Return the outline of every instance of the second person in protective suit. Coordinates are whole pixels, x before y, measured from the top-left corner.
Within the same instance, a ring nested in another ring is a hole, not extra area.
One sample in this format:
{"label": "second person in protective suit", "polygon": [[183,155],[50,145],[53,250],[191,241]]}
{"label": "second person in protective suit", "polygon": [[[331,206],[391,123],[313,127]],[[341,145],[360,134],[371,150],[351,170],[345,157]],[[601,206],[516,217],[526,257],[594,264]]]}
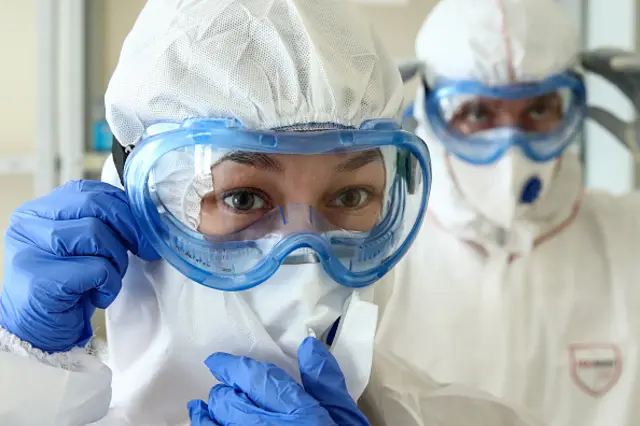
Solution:
{"label": "second person in protective suit", "polygon": [[474,386],[534,411],[547,425],[632,426],[639,423],[640,378],[638,368],[640,277],[640,199],[636,193],[622,197],[584,191],[580,160],[571,148],[586,117],[586,94],[578,61],[580,46],[576,32],[558,4],[551,0],[442,0],[427,18],[416,41],[417,56],[423,63],[422,83],[414,108],[419,135],[427,142],[432,153],[434,181],[427,218],[415,245],[396,270],[395,285],[376,292],[384,311],[377,341],[442,382]]}

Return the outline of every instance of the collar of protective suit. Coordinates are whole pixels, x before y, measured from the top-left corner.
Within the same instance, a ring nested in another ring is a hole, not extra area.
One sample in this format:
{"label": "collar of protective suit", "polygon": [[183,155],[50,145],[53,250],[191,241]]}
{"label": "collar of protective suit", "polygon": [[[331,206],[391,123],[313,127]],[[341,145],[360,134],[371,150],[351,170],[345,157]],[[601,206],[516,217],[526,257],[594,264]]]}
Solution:
{"label": "collar of protective suit", "polygon": [[440,143],[432,135],[424,117],[417,117],[419,124],[417,133],[429,146],[432,164],[432,183],[427,220],[433,220],[441,227],[473,245],[485,253],[503,252],[515,257],[528,253],[538,244],[556,233],[569,224],[578,211],[583,190],[582,168],[576,154],[567,152],[559,161],[550,189],[526,211],[524,215],[516,220],[510,229],[505,229],[495,225],[475,210],[458,189],[452,176],[447,158],[448,154]]}

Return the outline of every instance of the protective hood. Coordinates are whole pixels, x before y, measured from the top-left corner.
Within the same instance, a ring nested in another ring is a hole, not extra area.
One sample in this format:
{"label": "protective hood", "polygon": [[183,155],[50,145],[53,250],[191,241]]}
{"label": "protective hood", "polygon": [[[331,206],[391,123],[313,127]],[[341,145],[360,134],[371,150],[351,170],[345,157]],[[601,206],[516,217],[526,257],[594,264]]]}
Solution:
{"label": "protective hood", "polygon": [[504,85],[517,82],[534,82],[567,70],[576,65],[580,48],[578,34],[573,24],[556,1],[550,0],[442,0],[434,7],[421,28],[416,40],[416,55],[423,62],[428,84],[440,77],[456,80],[474,80],[491,86]]}
{"label": "protective hood", "polygon": [[366,119],[397,118],[402,103],[403,88],[400,76],[388,53],[371,28],[349,2],[340,1],[272,0],[251,1],[223,0],[149,0],[127,38],[105,96],[107,120],[117,140],[124,145],[136,143],[149,124],[159,120],[180,120],[191,117],[233,117],[249,129],[271,129],[299,125],[301,131],[310,124],[328,123],[358,128]]}

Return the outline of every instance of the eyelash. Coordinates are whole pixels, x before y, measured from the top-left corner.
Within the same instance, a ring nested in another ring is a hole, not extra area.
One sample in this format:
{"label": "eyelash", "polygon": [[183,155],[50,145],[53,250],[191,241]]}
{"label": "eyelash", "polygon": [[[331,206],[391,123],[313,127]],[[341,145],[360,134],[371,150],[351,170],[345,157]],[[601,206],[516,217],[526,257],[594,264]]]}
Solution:
{"label": "eyelash", "polygon": [[271,201],[267,194],[260,190],[256,188],[235,188],[235,189],[223,192],[219,197],[219,200],[222,208],[235,214],[251,214],[256,212],[256,210],[251,210],[245,211],[231,207],[224,201],[228,198],[238,194],[245,193],[245,192],[258,197],[264,201],[265,205],[269,206],[268,208],[264,207],[258,210],[269,210],[274,207],[271,206]]}
{"label": "eyelash", "polygon": [[[268,195],[264,192],[256,188],[235,188],[235,189],[223,192],[218,198],[222,208],[235,214],[251,214],[261,210],[271,210],[273,207],[273,203]],[[234,208],[228,204],[225,200],[235,195],[241,194],[243,193],[248,193],[263,200],[263,201],[266,206],[258,209],[244,210]],[[331,207],[336,208],[342,208],[344,207],[331,205],[340,197],[350,191],[361,191],[366,195],[366,199],[364,205],[352,209],[353,211],[358,210],[366,206],[370,201],[376,197],[374,190],[366,187],[357,186],[355,187],[346,187],[341,189],[334,194],[330,204]]]}
{"label": "eyelash", "polygon": [[[352,209],[354,211],[358,210],[364,207],[375,197],[375,193],[373,189],[365,187],[357,186],[355,187],[347,187],[342,189],[335,193],[333,197],[332,204],[336,201],[342,196],[351,191],[359,191],[365,194],[366,198],[363,205]],[[332,207],[339,208],[344,208],[341,206],[336,206],[332,205]]]}

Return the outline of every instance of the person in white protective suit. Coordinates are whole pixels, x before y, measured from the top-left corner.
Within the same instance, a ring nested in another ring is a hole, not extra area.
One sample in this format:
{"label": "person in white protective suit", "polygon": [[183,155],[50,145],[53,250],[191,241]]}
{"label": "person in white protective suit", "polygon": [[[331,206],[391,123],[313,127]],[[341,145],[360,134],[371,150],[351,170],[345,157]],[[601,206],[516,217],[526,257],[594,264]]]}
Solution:
{"label": "person in white protective suit", "polygon": [[443,0],[435,6],[419,32],[415,46],[424,77],[413,108],[419,136],[429,144],[434,177],[427,218],[411,251],[396,268],[396,286],[376,289],[382,316],[376,342],[431,375],[437,381],[472,386],[527,408],[549,425],[632,426],[640,423],[640,377],[638,369],[640,278],[640,198],[637,193],[621,196],[584,190],[582,168],[571,147],[585,119],[586,95],[577,64],[580,45],[576,32],[558,4],[551,0]]}
{"label": "person in white protective suit", "polygon": [[[19,208],[13,215],[6,236],[4,283],[0,299],[0,424],[74,426],[92,424],[116,426],[291,424],[320,425],[532,425],[532,421],[495,399],[477,391],[438,384],[374,342],[378,307],[372,302],[376,281],[393,280],[393,268],[410,247],[424,217],[431,179],[429,155],[425,143],[397,126],[403,86],[398,71],[368,24],[344,0],[149,0],[128,37],[106,95],[107,117],[115,138],[113,157],[106,163],[102,182],[75,181]],[[106,316],[108,343],[106,365],[87,348],[93,334],[89,321],[96,307],[108,308]],[[368,418],[355,406],[358,399]]]}

